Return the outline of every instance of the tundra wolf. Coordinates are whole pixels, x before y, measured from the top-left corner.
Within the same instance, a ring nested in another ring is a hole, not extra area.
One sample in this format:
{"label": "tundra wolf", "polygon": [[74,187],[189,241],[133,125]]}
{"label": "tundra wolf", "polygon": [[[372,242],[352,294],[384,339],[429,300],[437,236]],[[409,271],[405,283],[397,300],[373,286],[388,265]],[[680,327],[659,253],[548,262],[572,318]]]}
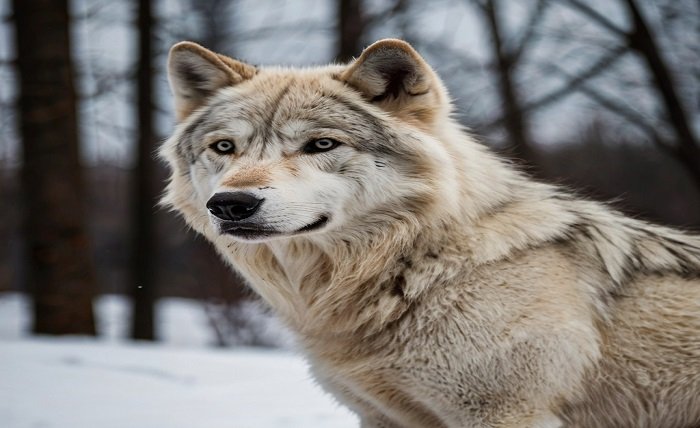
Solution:
{"label": "tundra wolf", "polygon": [[163,200],[206,238],[295,332],[317,381],[357,414],[365,427],[700,427],[700,237],[628,218],[602,204],[573,196],[560,188],[532,180],[479,144],[451,116],[452,106],[441,79],[408,43],[391,39],[376,42],[349,64],[309,68],[255,67],[184,41],[171,48],[168,69],[179,124],[160,152],[173,171]]}

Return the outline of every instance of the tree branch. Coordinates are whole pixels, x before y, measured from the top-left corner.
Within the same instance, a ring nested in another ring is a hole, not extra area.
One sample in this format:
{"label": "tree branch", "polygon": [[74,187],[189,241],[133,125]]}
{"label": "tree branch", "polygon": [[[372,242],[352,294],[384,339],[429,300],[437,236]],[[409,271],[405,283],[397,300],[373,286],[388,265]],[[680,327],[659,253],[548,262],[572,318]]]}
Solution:
{"label": "tree branch", "polygon": [[536,29],[539,23],[544,17],[546,8],[549,4],[547,0],[538,0],[538,2],[530,16],[523,35],[520,39],[518,45],[514,48],[508,50],[508,54],[510,57],[513,64],[518,63],[524,51],[530,44],[536,34]]}
{"label": "tree branch", "polygon": [[587,16],[596,23],[623,38],[627,38],[628,32],[620,28],[607,18],[588,5],[578,0],[567,0],[561,4],[563,4],[582,13]]}
{"label": "tree branch", "polygon": [[[599,91],[588,86],[584,83],[581,83],[578,88],[578,91],[608,110],[612,113],[617,115],[624,119],[632,125],[647,133],[652,141],[657,142],[665,141],[656,130],[656,128],[648,123],[648,118],[638,112],[615,100],[608,96],[603,94]],[[568,77],[571,77],[566,71],[553,64],[552,71]]]}
{"label": "tree branch", "polygon": [[[595,63],[577,76],[573,76],[558,88],[534,101],[526,103],[523,107],[523,112],[530,113],[553,103],[573,93],[588,81],[602,73],[623,57],[628,48],[620,46],[601,58]],[[500,117],[492,121],[481,126],[480,129],[485,130],[489,130],[502,124],[505,119],[504,117]],[[560,69],[553,71],[559,71]]]}
{"label": "tree branch", "polygon": [[675,130],[679,144],[688,146],[697,153],[697,161],[700,162],[700,153],[697,148],[698,143],[682,102],[676,90],[672,74],[666,61],[663,57],[663,53],[656,41],[642,13],[634,0],[623,0],[627,7],[633,21],[633,29],[628,38],[630,48],[639,53],[645,61],[655,87],[665,106],[668,120]]}

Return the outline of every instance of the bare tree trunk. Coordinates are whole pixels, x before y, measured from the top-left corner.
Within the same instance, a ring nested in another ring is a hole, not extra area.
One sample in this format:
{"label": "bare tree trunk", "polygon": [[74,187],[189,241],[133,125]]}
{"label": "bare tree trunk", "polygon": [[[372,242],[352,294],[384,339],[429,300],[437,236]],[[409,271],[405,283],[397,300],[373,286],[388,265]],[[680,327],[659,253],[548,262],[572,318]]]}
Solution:
{"label": "bare tree trunk", "polygon": [[700,147],[688,120],[685,109],[676,91],[672,75],[650,30],[635,1],[636,0],[623,0],[632,18],[633,28],[628,37],[630,48],[636,51],[644,58],[656,89],[660,94],[668,116],[668,120],[674,130],[677,139],[675,148],[664,147],[665,150],[673,155],[688,168],[689,172],[693,175],[696,182],[700,185]]}
{"label": "bare tree trunk", "polygon": [[336,61],[341,62],[347,62],[360,53],[363,47],[362,39],[366,24],[363,12],[363,4],[362,0],[337,0],[338,14],[338,26],[337,30],[338,42],[336,57]]}
{"label": "bare tree trunk", "polygon": [[511,155],[529,165],[535,165],[535,157],[531,144],[526,120],[515,83],[514,71],[517,63],[512,54],[505,50],[499,14],[499,0],[487,0],[481,7],[486,19],[486,24],[490,34],[493,55],[495,59],[499,92],[503,106],[504,126],[508,136],[509,144],[512,149]]}
{"label": "bare tree trunk", "polygon": [[20,130],[23,142],[22,191],[24,198],[24,231],[28,245],[26,276],[28,289],[32,291],[34,315],[33,332],[44,334],[96,334],[92,303],[96,285],[85,228],[84,197],[81,166],[79,160],[79,136],[70,47],[70,23],[67,0],[13,0],[17,48],[17,63],[20,82],[19,111]]}
{"label": "bare tree trunk", "polygon": [[154,157],[155,142],[153,122],[153,59],[152,38],[153,20],[152,5],[150,0],[138,0],[139,58],[137,77],[138,83],[137,120],[138,128],[137,163],[134,173],[131,262],[132,312],[131,334],[134,339],[155,340],[154,319],[155,289],[155,272],[154,217],[157,200],[157,193],[154,188],[153,178],[156,167]]}
{"label": "bare tree trunk", "polygon": [[[652,78],[653,85],[661,97],[662,103],[666,111],[667,119],[675,134],[675,144],[662,141],[653,127],[650,134],[660,148],[678,160],[693,177],[696,184],[700,189],[700,142],[694,133],[686,112],[676,90],[672,74],[652,33],[638,6],[636,0],[620,0],[621,5],[627,9],[632,23],[632,29],[628,31],[619,27],[605,16],[597,11],[586,2],[578,0],[568,0],[565,4],[584,15],[597,24],[611,33],[620,37],[629,49],[642,57]],[[628,120],[633,123],[638,124],[635,120],[625,113]],[[605,107],[619,114],[623,110]]]}

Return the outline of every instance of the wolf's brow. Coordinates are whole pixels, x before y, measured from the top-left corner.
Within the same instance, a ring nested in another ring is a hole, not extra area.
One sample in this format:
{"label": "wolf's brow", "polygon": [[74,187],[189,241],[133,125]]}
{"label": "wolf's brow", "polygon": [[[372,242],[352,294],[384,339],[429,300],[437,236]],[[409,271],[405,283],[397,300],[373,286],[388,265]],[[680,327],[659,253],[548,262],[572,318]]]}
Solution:
{"label": "wolf's brow", "polygon": [[376,120],[378,119],[368,112],[361,106],[350,100],[338,94],[329,93],[324,96],[342,105],[346,109],[362,117],[370,124],[374,127],[382,128],[381,124]]}
{"label": "wolf's brow", "polygon": [[394,139],[391,133],[385,124],[378,118],[357,103],[338,94],[326,94],[326,97],[339,104],[362,119],[361,126],[370,131],[373,135],[381,137],[383,144],[379,144],[375,141],[368,141],[358,140],[357,142],[362,150],[372,153],[376,153],[384,155],[390,155],[398,157],[402,157],[398,151],[392,149],[391,144]]}
{"label": "wolf's brow", "polygon": [[270,113],[263,118],[263,123],[267,125],[263,128],[264,130],[261,140],[264,146],[266,143],[274,132],[273,127],[268,125],[272,124],[280,109],[282,104],[282,100],[288,95],[292,86],[293,82],[291,80],[286,82],[285,86],[279,91],[275,97],[271,102],[272,109]]}

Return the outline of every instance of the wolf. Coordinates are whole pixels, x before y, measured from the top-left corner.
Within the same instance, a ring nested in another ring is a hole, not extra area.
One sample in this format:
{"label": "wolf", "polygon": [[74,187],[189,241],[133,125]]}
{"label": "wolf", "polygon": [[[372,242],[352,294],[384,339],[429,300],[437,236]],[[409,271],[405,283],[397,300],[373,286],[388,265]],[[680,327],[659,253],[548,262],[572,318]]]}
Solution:
{"label": "wolf", "polygon": [[351,63],[308,68],[258,67],[213,52],[191,42],[176,43],[170,51],[168,69],[178,124],[160,151],[172,172],[163,200],[209,241],[296,333],[316,381],[357,414],[363,427],[700,427],[700,237],[629,218],[603,204],[578,197],[558,187],[533,180],[483,146],[452,118],[452,104],[442,81],[415,49],[402,40],[384,39],[369,46]]}

